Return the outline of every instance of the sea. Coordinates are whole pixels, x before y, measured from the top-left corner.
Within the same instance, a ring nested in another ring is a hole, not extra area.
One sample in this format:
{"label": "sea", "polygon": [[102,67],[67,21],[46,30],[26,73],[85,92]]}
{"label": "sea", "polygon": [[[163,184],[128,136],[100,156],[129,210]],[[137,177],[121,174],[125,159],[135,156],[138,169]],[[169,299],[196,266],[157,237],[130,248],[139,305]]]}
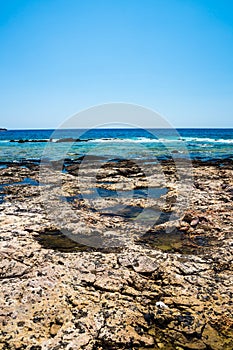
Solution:
{"label": "sea", "polygon": [[85,155],[112,158],[135,159],[141,158],[145,160],[149,158],[152,159],[171,157],[176,157],[202,160],[223,159],[233,159],[233,129],[140,129],[123,128],[105,129],[100,128],[86,130],[82,129],[36,130],[9,130],[0,132],[0,166],[3,167],[7,162],[22,163],[28,160],[39,162],[42,158],[52,160],[69,159],[73,161]]}

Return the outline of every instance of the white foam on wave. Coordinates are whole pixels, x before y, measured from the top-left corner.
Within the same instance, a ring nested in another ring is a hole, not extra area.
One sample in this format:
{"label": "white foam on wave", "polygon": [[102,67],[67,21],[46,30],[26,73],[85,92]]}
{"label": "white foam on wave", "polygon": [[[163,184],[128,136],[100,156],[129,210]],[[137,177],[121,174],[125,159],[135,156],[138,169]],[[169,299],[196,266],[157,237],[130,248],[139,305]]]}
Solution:
{"label": "white foam on wave", "polygon": [[186,142],[184,143],[191,142],[203,143],[207,145],[211,143],[220,143],[233,144],[233,139],[223,139],[203,138],[187,137],[183,137],[171,139],[161,138],[157,139],[142,137],[132,139],[130,138],[107,138],[93,139],[88,142],[99,143],[163,143]]}
{"label": "white foam on wave", "polygon": [[193,142],[216,143],[233,143],[233,139],[221,139],[205,138],[200,138],[196,137],[198,138],[192,137],[182,137],[181,140],[187,142]]}
{"label": "white foam on wave", "polygon": [[156,139],[143,137],[139,137],[137,138],[132,139],[130,138],[107,138],[93,139],[88,141],[88,142],[99,143],[157,143],[172,142],[176,142],[181,140],[173,139],[174,140],[168,139]]}
{"label": "white foam on wave", "polygon": [[[203,143],[207,146],[211,143],[218,143],[233,144],[233,139],[217,139],[209,138],[187,137],[182,137],[170,139],[163,138],[155,139],[157,138],[138,137],[136,138],[100,138],[88,140],[83,140],[83,142],[94,143],[163,143],[186,142],[184,143],[191,142]],[[44,138],[43,140],[49,141],[53,143],[55,143],[60,140],[58,139],[48,139]],[[11,140],[0,140],[0,143],[10,143]],[[28,139],[29,143],[30,142],[37,139]],[[15,140],[16,144],[20,140]],[[82,142],[81,140],[78,142]]]}
{"label": "white foam on wave", "polygon": [[220,140],[216,140],[216,142],[224,143],[228,143],[231,144],[232,143],[233,145],[233,139],[218,139]]}

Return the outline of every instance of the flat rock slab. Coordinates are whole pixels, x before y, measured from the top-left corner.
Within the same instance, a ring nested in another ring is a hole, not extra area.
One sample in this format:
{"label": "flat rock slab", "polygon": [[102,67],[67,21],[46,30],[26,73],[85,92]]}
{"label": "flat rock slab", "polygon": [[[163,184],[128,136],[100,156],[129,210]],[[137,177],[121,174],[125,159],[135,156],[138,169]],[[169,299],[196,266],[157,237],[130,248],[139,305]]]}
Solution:
{"label": "flat rock slab", "polygon": [[[41,200],[39,187],[26,185],[10,188],[0,206],[0,306],[0,350],[38,350],[83,349],[87,350],[142,349],[186,350],[190,349],[217,350],[233,350],[233,324],[232,309],[233,291],[232,268],[232,228],[233,208],[232,199],[233,177],[232,162],[225,165],[196,163],[194,169],[194,182],[190,205],[182,214],[175,205],[176,197],[179,193],[175,178],[175,170],[172,164],[164,162],[163,166],[167,173],[167,184],[162,184],[160,179],[153,176],[153,166],[151,166],[151,183],[169,188],[164,201],[156,202],[176,214],[172,220],[159,223],[139,240],[137,234],[123,246],[110,249],[106,247],[101,249],[82,246],[68,251],[58,249],[60,243],[56,240],[56,250],[51,244],[46,246],[38,237],[46,238],[46,232],[56,239],[57,225],[48,216]],[[93,207],[78,199],[69,204],[72,211],[85,221],[85,225],[75,221],[75,217],[64,213],[64,219],[69,227],[74,227],[83,234],[88,230],[95,229],[100,236],[102,231],[108,236],[114,236],[115,231],[132,234],[131,225],[125,218],[115,217],[102,217]],[[25,176],[38,180],[38,167],[23,169],[16,165],[6,169],[0,169],[1,183],[22,181]],[[114,181],[124,175],[131,176],[135,178],[131,184],[138,185],[141,176],[137,168],[130,168],[128,163],[124,172],[119,166],[116,172],[112,166],[101,171],[100,178],[107,178],[114,190]],[[62,174],[63,187],[72,195],[77,189],[77,179],[75,174]],[[172,238],[172,243],[156,246],[157,239],[163,237],[163,233],[177,235],[177,242]],[[42,188],[42,196],[47,188],[52,188],[49,184]],[[86,168],[87,177],[93,169]],[[134,225],[140,231],[140,222]],[[146,204],[140,199],[139,206]],[[97,202],[101,209],[101,199]],[[134,177],[134,171],[140,177]]]}

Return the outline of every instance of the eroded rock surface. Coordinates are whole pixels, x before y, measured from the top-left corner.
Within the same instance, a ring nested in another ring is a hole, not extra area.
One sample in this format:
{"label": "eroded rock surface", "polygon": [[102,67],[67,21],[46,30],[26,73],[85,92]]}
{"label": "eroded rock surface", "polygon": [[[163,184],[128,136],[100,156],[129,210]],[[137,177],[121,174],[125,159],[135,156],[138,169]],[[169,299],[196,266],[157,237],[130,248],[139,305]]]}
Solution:
{"label": "eroded rock surface", "polygon": [[[143,229],[144,222],[136,222],[133,231],[131,222],[127,216],[103,214],[104,203],[101,198],[95,198],[89,205],[76,194],[80,193],[74,168],[72,164],[71,173],[62,173],[62,184],[67,196],[75,196],[69,204],[75,217],[63,216],[69,229],[83,234],[81,242],[75,242],[64,237],[55,223],[48,215],[41,199],[50,185],[44,183],[41,187],[28,184],[15,185],[26,177],[39,180],[38,166],[23,168],[14,165],[0,171],[2,184],[13,183],[3,188],[5,196],[0,208],[1,233],[0,238],[0,349],[56,350],[65,349],[109,350],[114,349],[176,349],[231,350],[233,346],[233,323],[232,232],[233,206],[232,202],[233,174],[231,161],[225,165],[194,163],[194,179],[190,205],[181,212],[176,207],[176,199],[179,194],[174,166],[168,162],[164,162],[165,180],[151,168],[151,174],[146,177],[137,168],[127,171],[128,164],[122,164],[124,171],[111,165],[99,173],[99,187],[116,190],[120,188],[121,177],[129,177],[131,181],[125,181],[124,189],[144,188],[149,185],[168,188],[167,194],[155,200],[141,198],[131,199],[131,205],[143,207],[157,206],[164,216],[152,224],[147,232],[138,236],[134,231]],[[98,231],[98,239],[104,241],[117,231],[121,230],[133,237],[122,246],[88,247],[86,235],[91,235],[91,229]],[[174,215],[173,220],[166,220],[172,211]],[[129,199],[121,198],[123,204],[129,204]],[[85,220],[85,225],[80,225],[79,217]],[[86,169],[88,177],[92,171],[91,167]]]}

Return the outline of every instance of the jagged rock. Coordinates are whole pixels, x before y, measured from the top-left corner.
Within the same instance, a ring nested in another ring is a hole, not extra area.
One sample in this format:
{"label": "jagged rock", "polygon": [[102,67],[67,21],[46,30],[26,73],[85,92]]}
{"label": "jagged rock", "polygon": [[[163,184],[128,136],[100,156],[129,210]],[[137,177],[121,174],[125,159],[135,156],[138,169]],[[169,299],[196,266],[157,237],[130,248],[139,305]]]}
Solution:
{"label": "jagged rock", "polygon": [[[139,185],[167,188],[169,192],[162,198],[99,198],[90,201],[78,198],[73,199],[68,202],[55,201],[59,214],[56,220],[52,220],[47,211],[45,199],[59,194],[59,186],[52,186],[58,179],[57,170],[48,174],[41,188],[27,184],[22,186],[14,184],[28,177],[38,181],[38,165],[32,164],[25,169],[16,164],[0,170],[0,183],[12,183],[1,204],[0,219],[1,226],[0,243],[0,349],[52,350],[61,349],[90,350],[113,349],[198,349],[229,350],[233,349],[232,312],[233,284],[232,279],[232,193],[226,189],[232,188],[232,163],[228,160],[224,167],[209,163],[196,163],[194,169],[195,180],[200,186],[196,187],[191,196],[189,208],[175,204],[181,195],[177,184],[174,163],[165,160],[162,165],[166,175],[166,184],[152,164],[146,178],[141,172],[140,166],[125,161],[112,163],[102,168],[99,174],[98,186],[114,191],[133,190]],[[135,216],[128,218],[102,211],[116,205],[116,200],[121,200],[121,205],[142,208],[153,208],[152,213],[163,212],[159,222],[149,225],[149,232],[145,229],[146,219],[140,220]],[[70,164],[70,173],[61,173],[62,189],[67,197],[82,193],[90,194],[90,188],[80,190],[77,174],[79,164]],[[83,243],[66,241],[66,250],[63,246],[67,228],[73,229]],[[88,186],[95,159],[90,159],[82,181]],[[118,247],[109,244],[114,234],[123,244]],[[101,246],[88,246],[89,239],[100,238]],[[168,206],[173,208],[173,216],[164,211]],[[62,232],[58,224],[63,219],[66,224]],[[173,196],[172,204],[165,201]],[[108,180],[101,185],[101,178]]]}
{"label": "jagged rock", "polygon": [[155,261],[150,258],[146,256],[140,256],[134,260],[132,265],[134,270],[139,273],[152,273],[156,271],[158,269],[159,265]]}

